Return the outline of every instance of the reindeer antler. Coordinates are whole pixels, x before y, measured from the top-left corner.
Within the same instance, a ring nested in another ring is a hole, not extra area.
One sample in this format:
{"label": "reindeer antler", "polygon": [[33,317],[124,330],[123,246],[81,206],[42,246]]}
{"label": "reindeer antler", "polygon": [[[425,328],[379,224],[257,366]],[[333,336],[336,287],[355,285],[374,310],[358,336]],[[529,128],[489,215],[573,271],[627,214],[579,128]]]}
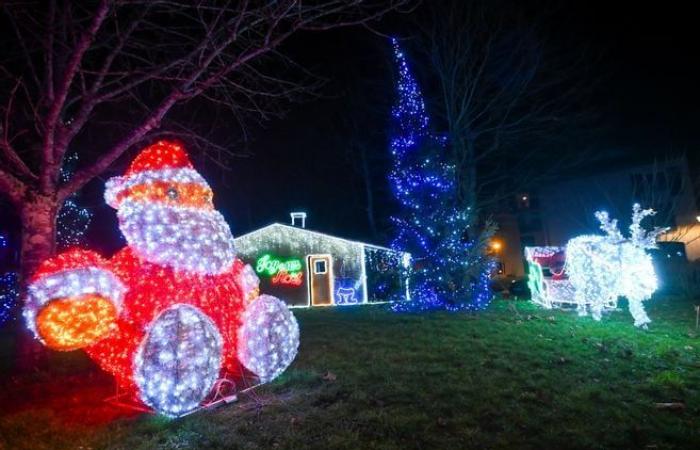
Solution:
{"label": "reindeer antler", "polygon": [[629,228],[630,232],[630,240],[632,244],[642,248],[655,248],[657,238],[660,234],[664,233],[670,229],[669,227],[656,227],[651,231],[645,231],[641,225],[641,221],[646,217],[655,215],[657,213],[652,209],[642,209],[638,202],[633,205],[632,223]]}
{"label": "reindeer antler", "polygon": [[601,223],[600,228],[602,230],[607,234],[610,239],[616,242],[623,241],[624,238],[618,228],[617,221],[616,219],[610,220],[608,213],[605,211],[596,211],[594,214],[597,220]]}

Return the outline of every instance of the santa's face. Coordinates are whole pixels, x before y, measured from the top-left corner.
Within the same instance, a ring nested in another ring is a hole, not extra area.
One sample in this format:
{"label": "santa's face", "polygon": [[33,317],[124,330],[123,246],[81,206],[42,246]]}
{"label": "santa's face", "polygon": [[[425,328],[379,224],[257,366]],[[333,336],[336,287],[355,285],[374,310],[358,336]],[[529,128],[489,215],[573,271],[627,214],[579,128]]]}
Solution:
{"label": "santa's face", "polygon": [[135,249],[138,255],[147,261],[183,270],[204,274],[217,274],[229,269],[235,257],[235,252],[232,234],[228,225],[220,213],[212,209],[204,209],[178,206],[159,202],[147,202],[135,200],[125,200],[119,205],[118,216],[121,230],[131,247]]}
{"label": "santa's face", "polygon": [[221,214],[214,210],[211,190],[202,177],[193,169],[179,170],[166,169],[159,171],[148,171],[127,177],[117,177],[107,182],[107,199],[116,208],[121,230],[130,245],[140,257],[150,262],[200,274],[219,274],[229,269],[235,258],[233,238],[229,227]]}
{"label": "santa's face", "polygon": [[227,271],[234,262],[235,252],[232,234],[222,215],[214,210],[211,189],[205,180],[192,166],[183,147],[175,142],[159,141],[143,150],[134,160],[123,177],[114,177],[106,182],[105,199],[109,205],[116,208],[121,230],[129,244],[142,259],[153,263],[200,274],[217,274]]}

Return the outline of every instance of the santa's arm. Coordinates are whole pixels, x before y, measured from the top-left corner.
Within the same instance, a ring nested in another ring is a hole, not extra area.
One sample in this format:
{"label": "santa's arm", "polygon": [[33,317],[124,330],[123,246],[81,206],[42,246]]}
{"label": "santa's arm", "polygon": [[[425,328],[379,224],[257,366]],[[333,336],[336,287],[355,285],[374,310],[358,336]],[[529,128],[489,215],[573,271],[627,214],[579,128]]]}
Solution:
{"label": "santa's arm", "polygon": [[241,290],[246,304],[258,297],[260,293],[259,288],[259,283],[260,281],[254,270],[249,264],[245,264],[237,274],[237,283]]}
{"label": "santa's arm", "polygon": [[76,249],[61,254],[44,262],[29,282],[24,312],[27,325],[44,344],[54,349],[67,351],[85,347],[104,337],[110,330],[120,311],[126,287],[114,272],[109,269],[107,263],[101,256],[94,252]]}

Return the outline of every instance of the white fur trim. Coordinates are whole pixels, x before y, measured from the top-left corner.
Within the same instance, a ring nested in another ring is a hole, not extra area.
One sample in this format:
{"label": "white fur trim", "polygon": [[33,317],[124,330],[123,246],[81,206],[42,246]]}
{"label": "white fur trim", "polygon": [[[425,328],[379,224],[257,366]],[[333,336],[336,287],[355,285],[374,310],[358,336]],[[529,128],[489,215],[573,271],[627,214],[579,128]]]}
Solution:
{"label": "white fur trim", "polygon": [[194,169],[184,168],[186,169],[168,169],[144,171],[129,176],[115,177],[109,179],[106,183],[105,194],[104,194],[106,202],[115,209],[119,206],[117,199],[119,193],[134,186],[141,184],[149,184],[158,181],[165,181],[173,183],[196,183],[208,188],[209,186],[205,179]]}
{"label": "white fur trim", "polygon": [[35,319],[39,310],[52,299],[77,297],[86,294],[95,294],[103,296],[112,301],[118,311],[120,311],[127,288],[111,271],[96,267],[86,267],[63,270],[43,277],[29,285],[26,303],[23,314],[27,322],[27,326],[38,336],[35,324]]}

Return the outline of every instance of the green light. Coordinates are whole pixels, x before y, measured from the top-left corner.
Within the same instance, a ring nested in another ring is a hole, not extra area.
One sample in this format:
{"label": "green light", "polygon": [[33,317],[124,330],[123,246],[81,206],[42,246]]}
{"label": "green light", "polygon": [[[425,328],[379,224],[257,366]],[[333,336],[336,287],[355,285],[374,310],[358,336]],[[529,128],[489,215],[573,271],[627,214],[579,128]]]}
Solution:
{"label": "green light", "polygon": [[532,298],[542,298],[544,295],[544,279],[542,267],[539,263],[532,261],[528,261],[528,282],[527,282]]}
{"label": "green light", "polygon": [[285,272],[291,274],[302,271],[302,263],[300,259],[291,259],[284,261],[273,257],[269,254],[266,254],[257,259],[256,270],[258,273],[265,274],[269,276],[273,276],[279,272]]}

